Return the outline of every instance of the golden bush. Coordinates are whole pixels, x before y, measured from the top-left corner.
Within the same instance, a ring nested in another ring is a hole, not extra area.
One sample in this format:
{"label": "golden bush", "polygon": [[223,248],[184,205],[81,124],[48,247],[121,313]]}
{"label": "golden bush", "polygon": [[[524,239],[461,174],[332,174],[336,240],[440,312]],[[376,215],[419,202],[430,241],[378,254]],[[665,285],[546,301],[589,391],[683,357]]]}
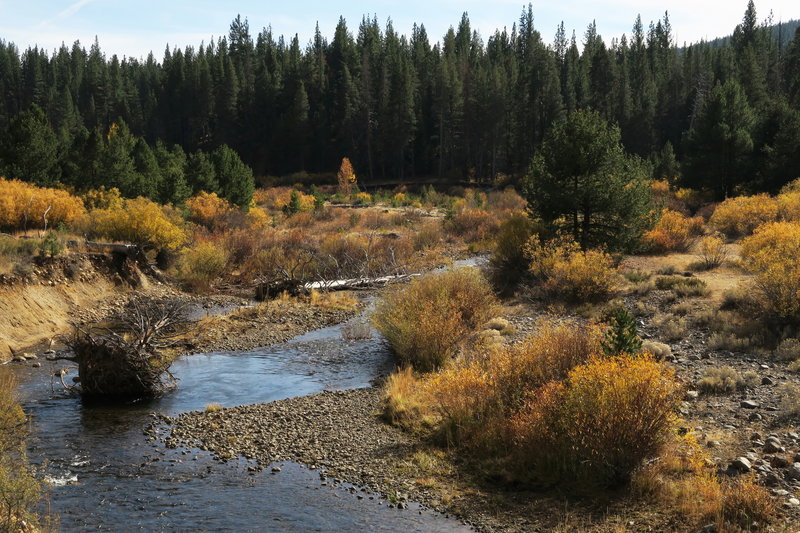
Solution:
{"label": "golden bush", "polygon": [[271,226],[273,222],[272,218],[263,208],[257,207],[251,207],[246,214],[246,221],[248,226],[253,229],[262,230]]}
{"label": "golden bush", "polygon": [[36,506],[41,496],[41,484],[36,478],[27,461],[25,450],[25,442],[28,427],[25,415],[15,396],[16,382],[10,369],[0,366],[0,531],[26,531],[22,522],[27,522],[29,527],[37,525]]}
{"label": "golden bush", "polygon": [[32,229],[37,228],[54,227],[62,223],[68,225],[85,213],[83,202],[80,198],[70,195],[67,191],[50,188],[42,188],[17,180],[7,180],[0,177],[0,229],[7,230]]}
{"label": "golden bush", "polygon": [[775,222],[759,227],[753,235],[743,239],[740,254],[745,266],[755,274],[755,284],[767,312],[782,318],[800,318],[800,263],[797,259],[800,255],[800,222]]}
{"label": "golden bush", "polygon": [[181,251],[179,262],[179,278],[195,290],[203,290],[208,288],[212,282],[225,272],[229,257],[226,250],[212,242],[202,242],[194,246],[186,248]]}
{"label": "golden bush", "polygon": [[188,241],[187,232],[181,227],[182,219],[177,212],[167,207],[163,207],[148,199],[140,197],[135,199],[126,200],[121,208],[97,209],[90,212],[81,220],[80,225],[87,234],[111,240],[127,242],[158,250],[176,250]]}
{"label": "golden bush", "polygon": [[689,218],[679,212],[668,209],[664,209],[661,217],[655,227],[645,233],[644,238],[654,252],[661,253],[676,251],[685,252],[691,245],[698,235],[702,233],[703,225],[702,217]]}
{"label": "golden bush", "polygon": [[779,209],[779,215],[781,220],[787,221],[800,222],[800,190],[787,190],[786,192],[782,192],[777,198]]}
{"label": "golden bush", "polygon": [[190,198],[186,202],[186,206],[188,210],[188,216],[190,220],[198,224],[211,228],[218,226],[222,218],[231,211],[232,207],[228,201],[220,197],[215,193],[208,193],[202,190],[199,194]]}
{"label": "golden bush", "polygon": [[490,212],[483,209],[468,208],[454,214],[444,223],[444,228],[449,234],[457,236],[461,238],[468,243],[475,243],[490,240],[498,230],[500,222],[496,214]]}
{"label": "golden bush", "polygon": [[373,315],[374,326],[385,336],[401,363],[412,365],[417,371],[429,371],[439,367],[454,355],[464,338],[489,318],[495,305],[495,299],[487,282],[476,269],[464,268],[419,278],[387,295],[378,305]]}
{"label": "golden bush", "polygon": [[535,234],[526,244],[525,253],[530,262],[529,271],[535,280],[539,282],[539,287],[546,295],[577,302],[601,300],[611,295],[617,289],[618,279],[612,257],[602,250],[581,250],[577,243],[564,240],[554,240],[542,242]]}
{"label": "golden bush", "polygon": [[595,485],[615,485],[627,482],[634,471],[645,459],[656,456],[670,437],[674,422],[674,411],[681,399],[682,391],[671,369],[647,356],[622,355],[618,357],[593,360],[572,370],[564,382],[545,385],[532,393],[525,408],[512,420],[511,425],[520,464],[527,468],[527,474],[536,479],[554,481],[573,480]]}
{"label": "golden bush", "polygon": [[757,195],[729,198],[717,206],[709,221],[712,227],[730,237],[746,236],[752,233],[760,225],[777,220],[779,212],[779,202],[765,193]]}
{"label": "golden bush", "polygon": [[704,270],[709,270],[722,265],[728,259],[728,251],[725,242],[717,235],[710,235],[700,239],[696,251],[696,253]]}
{"label": "golden bush", "polygon": [[114,187],[107,189],[103,185],[96,189],[92,189],[83,194],[83,199],[86,209],[90,210],[99,209],[122,208],[123,203],[123,199],[118,188]]}
{"label": "golden bush", "polygon": [[[512,416],[523,406],[530,391],[549,382],[564,379],[573,368],[588,361],[601,352],[600,344],[602,333],[599,328],[555,323],[544,321],[537,325],[536,333],[520,344],[492,350],[482,356],[464,357],[424,380],[427,402],[439,415],[448,437],[452,442],[502,440],[503,427],[507,419]],[[489,433],[498,433],[494,438]]]}

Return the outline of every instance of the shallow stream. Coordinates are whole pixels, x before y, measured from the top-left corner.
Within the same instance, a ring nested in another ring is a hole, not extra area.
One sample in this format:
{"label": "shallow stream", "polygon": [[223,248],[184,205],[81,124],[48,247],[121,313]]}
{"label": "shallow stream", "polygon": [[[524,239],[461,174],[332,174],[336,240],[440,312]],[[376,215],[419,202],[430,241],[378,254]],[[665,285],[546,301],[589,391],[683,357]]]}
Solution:
{"label": "shallow stream", "polygon": [[49,497],[51,511],[59,515],[61,531],[284,531],[288,532],[341,531],[468,532],[463,524],[413,505],[407,511],[390,508],[377,497],[322,483],[319,473],[291,463],[283,463],[279,474],[248,472],[245,460],[218,463],[206,452],[185,449],[169,450],[142,431],[153,421],[151,413],[170,415],[203,408],[211,403],[229,406],[270,401],[333,389],[363,387],[391,368],[388,350],[376,333],[370,340],[343,341],[340,325],[305,334],[280,345],[244,352],[222,352],[182,357],[170,369],[180,381],[177,390],[155,402],[125,407],[88,406],[64,391],[57,379],[46,377],[68,364],[44,362],[42,368],[17,367],[23,406],[32,419],[34,432],[29,451],[32,461],[46,464],[46,473],[53,484]]}

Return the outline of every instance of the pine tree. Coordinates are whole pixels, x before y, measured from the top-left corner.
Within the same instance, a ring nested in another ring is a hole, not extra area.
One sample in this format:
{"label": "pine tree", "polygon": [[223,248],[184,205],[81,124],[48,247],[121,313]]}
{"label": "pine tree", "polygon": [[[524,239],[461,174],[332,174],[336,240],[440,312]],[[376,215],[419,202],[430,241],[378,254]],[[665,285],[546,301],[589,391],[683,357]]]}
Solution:
{"label": "pine tree", "polygon": [[622,147],[619,128],[606,122],[597,111],[576,111],[553,125],[531,165],[525,191],[529,205],[534,213],[553,229],[569,233],[585,249],[597,246],[605,246],[615,250],[633,249],[638,243],[642,233],[650,223],[651,198],[649,184],[649,170],[637,158],[626,155]]}
{"label": "pine tree", "polygon": [[16,178],[34,183],[41,186],[49,186],[54,184],[59,180],[60,170],[58,166],[58,141],[55,134],[48,124],[46,116],[40,107],[34,103],[29,110],[20,114],[12,120],[0,143],[0,171],[10,178]]}

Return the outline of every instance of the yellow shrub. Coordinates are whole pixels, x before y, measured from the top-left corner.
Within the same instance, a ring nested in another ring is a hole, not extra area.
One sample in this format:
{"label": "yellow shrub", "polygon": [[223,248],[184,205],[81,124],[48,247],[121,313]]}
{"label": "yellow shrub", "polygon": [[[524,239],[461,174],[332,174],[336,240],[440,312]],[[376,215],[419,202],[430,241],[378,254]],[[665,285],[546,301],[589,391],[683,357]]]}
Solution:
{"label": "yellow shrub", "polygon": [[755,283],[765,306],[765,310],[782,318],[795,318],[800,317],[800,256],[800,222],[776,222],[759,227],[753,235],[743,240],[740,252],[744,265],[756,275]]}
{"label": "yellow shrub", "polygon": [[384,387],[383,406],[382,413],[387,422],[398,425],[411,425],[420,418],[425,407],[418,390],[420,385],[411,367],[404,367],[393,372],[388,378]]}
{"label": "yellow shrub", "polygon": [[199,290],[205,289],[225,271],[228,261],[228,254],[225,249],[210,242],[202,242],[192,247],[182,250],[179,262],[179,274],[181,279],[193,288]]}
{"label": "yellow shrub", "polygon": [[401,192],[402,193],[396,193],[390,200],[391,205],[395,207],[405,206],[409,204],[409,199],[406,194]]}
{"label": "yellow shrub", "polygon": [[645,459],[657,455],[669,437],[674,423],[674,411],[681,399],[682,391],[670,368],[646,356],[623,356],[606,359],[597,359],[575,368],[563,383],[546,385],[532,394],[527,405],[511,423],[520,463],[528,468],[527,474],[535,479],[556,480],[579,480],[598,485],[615,485],[628,480],[631,474]]}
{"label": "yellow shrub", "polygon": [[84,203],[87,209],[91,210],[98,209],[122,208],[123,200],[119,189],[115,187],[108,189],[102,186],[98,189],[92,189],[86,192],[83,196]]}
{"label": "yellow shrub", "polygon": [[778,201],[765,193],[753,196],[745,196],[730,198],[718,205],[710,219],[710,224],[716,229],[729,237],[743,236],[751,234],[757,226],[777,220],[779,209]]}
{"label": "yellow shrub", "polygon": [[262,230],[272,225],[272,219],[268,213],[263,209],[259,207],[251,207],[246,216],[246,220],[249,227]]}
{"label": "yellow shrub", "polygon": [[[35,510],[41,494],[41,483],[37,480],[28,464],[25,452],[25,442],[28,426],[25,415],[15,396],[16,383],[11,370],[6,367],[0,367],[0,531],[36,531],[37,520]],[[23,526],[22,521],[29,523],[27,528]]]}
{"label": "yellow shrub", "polygon": [[0,177],[0,229],[9,230],[40,228],[53,227],[61,223],[69,224],[85,213],[83,202],[80,198],[71,196],[67,191],[49,188],[42,188],[17,180],[7,180]]}
{"label": "yellow shrub", "polygon": [[372,196],[368,193],[364,192],[360,192],[352,196],[352,200],[354,204],[363,205],[367,205],[372,204],[373,200]]}
{"label": "yellow shrub", "polygon": [[377,306],[373,319],[375,326],[387,339],[401,363],[409,364],[419,371],[429,371],[440,366],[455,354],[464,338],[490,317],[495,304],[495,299],[487,282],[476,269],[464,268],[419,278],[387,295]]}
{"label": "yellow shrub", "polygon": [[538,282],[544,293],[551,296],[579,302],[584,301],[599,300],[607,297],[616,290],[618,280],[611,256],[600,250],[592,250],[582,251],[577,243],[560,240],[553,240],[542,243],[538,236],[534,235],[526,245],[525,252],[530,262],[529,271]]}
{"label": "yellow shrub", "polygon": [[686,251],[697,236],[702,232],[703,222],[702,217],[689,218],[678,212],[666,208],[655,227],[644,235],[645,240],[650,244],[652,250],[658,253],[663,253],[673,251]]}
{"label": "yellow shrub", "polygon": [[228,201],[220,197],[215,193],[208,193],[202,191],[197,195],[186,200],[186,206],[189,212],[189,219],[197,223],[210,228],[214,226],[218,223],[219,219],[231,211],[231,206]]}
{"label": "yellow shrub", "polygon": [[780,218],[785,221],[800,222],[800,191],[790,190],[780,194],[777,198],[779,209]]}
{"label": "yellow shrub", "polygon": [[125,201],[122,208],[99,209],[92,211],[82,220],[81,224],[85,232],[91,235],[117,241],[123,241],[160,250],[175,250],[187,242],[188,238],[186,233],[180,225],[181,220],[178,214],[147,199],[141,197]]}
{"label": "yellow shrub", "polygon": [[728,252],[724,242],[718,235],[710,235],[701,239],[697,247],[697,254],[703,268],[709,270],[718,267],[724,263],[728,256]]}

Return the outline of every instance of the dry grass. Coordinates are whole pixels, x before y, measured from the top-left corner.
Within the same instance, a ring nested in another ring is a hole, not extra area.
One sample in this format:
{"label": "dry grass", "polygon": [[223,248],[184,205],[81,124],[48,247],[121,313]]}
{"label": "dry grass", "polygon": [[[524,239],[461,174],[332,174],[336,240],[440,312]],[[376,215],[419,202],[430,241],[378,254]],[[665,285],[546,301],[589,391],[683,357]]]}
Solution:
{"label": "dry grass", "polygon": [[682,317],[677,317],[671,314],[665,313],[659,313],[653,316],[651,323],[659,330],[662,337],[669,341],[676,341],[686,337],[688,330],[688,322],[686,318]]}
{"label": "dry grass", "polygon": [[758,375],[753,372],[748,372],[743,375],[730,366],[725,366],[721,367],[709,367],[704,370],[701,378],[697,383],[698,390],[705,393],[728,393],[745,388],[752,387],[758,384]]}
{"label": "dry grass", "polygon": [[415,425],[420,419],[427,407],[420,397],[419,382],[410,365],[396,370],[388,377],[384,389],[384,395],[382,403],[382,415],[386,421],[392,424],[408,427]]}

